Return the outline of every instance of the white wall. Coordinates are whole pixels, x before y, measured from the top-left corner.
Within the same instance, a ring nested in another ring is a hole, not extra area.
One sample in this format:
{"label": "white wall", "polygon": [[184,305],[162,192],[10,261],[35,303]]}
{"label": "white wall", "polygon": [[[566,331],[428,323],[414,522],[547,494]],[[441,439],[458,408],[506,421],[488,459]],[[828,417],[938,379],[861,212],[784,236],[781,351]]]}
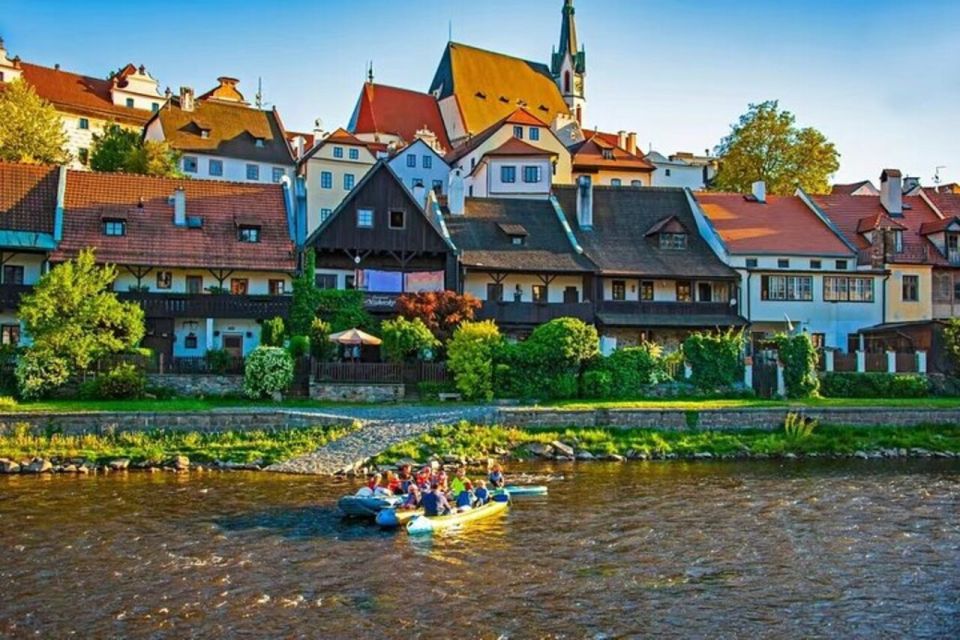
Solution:
{"label": "white wall", "polygon": [[[149,291],[155,293],[186,293],[186,275],[202,276],[203,280],[203,289],[214,286],[219,286],[219,282],[205,269],[158,268],[153,270],[142,279],[141,286],[149,287]],[[292,289],[292,280],[290,274],[281,272],[235,271],[224,282],[223,286],[229,290],[232,279],[243,278],[248,279],[248,295],[269,295],[269,280],[284,280],[285,292],[290,293]],[[137,285],[137,279],[122,266],[118,266],[118,276],[113,289],[118,292],[124,292]],[[172,285],[170,289],[157,289],[157,275],[158,271],[170,271],[172,275]],[[255,244],[250,250],[256,250]]]}
{"label": "white wall", "polygon": [[[377,160],[367,148],[331,142],[327,142],[303,165],[307,194],[307,234],[311,233],[320,225],[321,211],[326,208],[332,213],[346,197],[350,191],[344,189],[344,175],[348,173],[354,175],[354,186],[358,184]],[[332,175],[332,183],[330,188],[323,188],[322,174],[329,171]],[[357,149],[359,157],[355,160],[350,160],[350,148]],[[333,154],[336,147],[342,148],[343,157],[335,158]]]}
{"label": "white wall", "polygon": [[[532,302],[532,286],[544,284],[537,276],[522,274],[510,274],[503,281],[503,302],[513,302],[516,288],[518,284],[523,292],[521,302]],[[582,288],[583,280],[581,276],[558,276],[548,284],[548,303],[562,303],[564,291],[569,285],[577,288],[579,301],[583,302],[583,293]],[[487,273],[467,273],[464,283],[464,292],[469,293],[481,300],[487,300],[487,285],[495,283]]]}
{"label": "white wall", "polygon": [[702,167],[670,163],[659,163],[654,160],[654,165],[658,168],[652,174],[652,185],[657,186],[689,188],[695,190],[704,189],[703,172]]}
{"label": "white wall", "polygon": [[[450,169],[442,157],[433,152],[423,141],[417,141],[392,158],[389,162],[390,166],[401,180],[403,184],[412,195],[414,179],[421,179],[426,190],[431,189],[434,181],[439,181],[442,185],[440,193],[446,193],[447,187],[447,181]],[[416,167],[409,167],[407,163],[410,156],[414,157],[416,161]],[[424,168],[424,157],[430,158],[431,168]]]}
{"label": "white wall", "polygon": [[37,283],[44,271],[44,266],[46,262],[46,256],[43,254],[35,254],[21,253],[15,255],[5,263],[8,266],[22,266],[24,269],[23,284],[28,285],[32,285]]}
{"label": "white wall", "polygon": [[[549,158],[534,158],[519,156],[489,158],[486,166],[465,181],[467,189],[472,185],[474,189],[473,193],[475,197],[522,196],[531,196],[545,197],[550,193],[552,178],[552,164]],[[527,166],[536,166],[540,168],[539,182],[533,183],[523,182],[523,169]],[[504,183],[501,179],[501,169],[505,166],[515,167],[516,182],[512,183]]]}
{"label": "white wall", "polygon": [[[204,357],[208,349],[221,349],[223,345],[223,336],[227,333],[237,333],[243,336],[243,356],[247,355],[260,344],[261,326],[256,320],[248,319],[218,319],[190,318],[177,318],[175,324],[174,357]],[[189,349],[185,347],[185,338],[192,332],[197,336],[197,348]]]}
{"label": "white wall", "polygon": [[[271,183],[280,182],[273,180],[273,168],[283,169],[283,174],[293,179],[294,175],[294,165],[289,165],[265,163],[213,155],[185,153],[181,159],[181,168],[188,177],[195,179],[205,179],[241,182]],[[222,162],[223,170],[223,176],[210,175],[210,160],[218,160]],[[257,165],[259,169],[259,180],[247,180],[247,165]],[[187,157],[196,159],[198,164],[196,173],[188,172],[184,169]]]}

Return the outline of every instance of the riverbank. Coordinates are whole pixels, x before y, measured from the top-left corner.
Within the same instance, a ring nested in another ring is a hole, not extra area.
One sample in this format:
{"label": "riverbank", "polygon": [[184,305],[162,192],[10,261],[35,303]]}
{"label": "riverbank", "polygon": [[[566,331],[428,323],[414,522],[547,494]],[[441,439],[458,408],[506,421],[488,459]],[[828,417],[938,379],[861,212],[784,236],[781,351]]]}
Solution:
{"label": "riverbank", "polygon": [[910,427],[871,427],[815,426],[811,429],[800,427],[795,434],[786,430],[688,431],[618,428],[525,428],[464,424],[443,426],[410,441],[389,448],[371,461],[373,465],[388,466],[403,460],[424,461],[436,458],[448,462],[463,461],[479,463],[491,458],[506,460],[548,459],[564,461],[611,460],[734,459],[805,458],[878,458],[923,457],[960,458],[960,425],[934,425]]}

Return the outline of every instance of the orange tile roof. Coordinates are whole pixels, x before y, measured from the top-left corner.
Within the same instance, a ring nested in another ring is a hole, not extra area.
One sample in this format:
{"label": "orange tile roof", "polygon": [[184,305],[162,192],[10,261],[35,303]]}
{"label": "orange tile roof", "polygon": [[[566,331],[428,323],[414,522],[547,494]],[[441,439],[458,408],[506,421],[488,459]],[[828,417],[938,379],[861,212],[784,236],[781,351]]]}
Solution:
{"label": "orange tile roof", "polygon": [[[654,171],[655,167],[649,162],[640,156],[632,154],[615,143],[607,142],[606,134],[592,133],[583,141],[575,144],[570,147],[574,171],[619,170],[627,171],[648,172]],[[605,157],[605,152],[613,157]]]}
{"label": "orange tile roof", "polygon": [[[24,62],[20,65],[22,69],[22,78],[32,85],[38,95],[53,104],[58,110],[73,114],[117,121],[122,123],[143,126],[152,114],[147,111],[114,104],[111,97],[112,81],[82,75]],[[163,102],[158,97],[157,102]]]}
{"label": "orange tile roof", "polygon": [[434,133],[445,152],[452,149],[437,101],[432,95],[395,87],[367,82],[364,85],[349,127],[354,134],[382,134],[399,136],[404,142],[409,143],[416,139],[416,132],[425,128]]}
{"label": "orange tile roof", "polygon": [[537,147],[517,138],[511,138],[495,149],[487,152],[484,156],[555,156],[559,154],[549,150]]}
{"label": "orange tile roof", "polygon": [[59,179],[59,166],[5,163],[0,162],[0,229],[18,231],[29,231],[45,233],[53,233]]}
{"label": "orange tile roof", "polygon": [[[292,271],[296,266],[294,245],[289,236],[283,190],[280,185],[165,178],[125,174],[69,171],[67,180],[63,240],[50,258],[56,262],[74,257],[83,248],[95,247],[99,261],[120,264],[153,266]],[[185,190],[187,215],[203,217],[202,228],[191,228],[173,225],[173,208],[169,200],[179,186]],[[240,220],[261,225],[260,241],[256,244],[240,242],[237,236],[237,225]],[[122,236],[105,236],[102,232],[102,220],[113,216],[126,219],[126,234]]]}
{"label": "orange tile roof", "polygon": [[326,136],[318,140],[314,146],[308,149],[300,161],[302,163],[314,156],[319,150],[329,143],[333,143],[363,147],[367,148],[375,157],[378,150],[386,150],[386,145],[382,145],[378,143],[371,143],[360,139],[345,129],[341,127],[332,132]]}
{"label": "orange tile roof", "polygon": [[546,65],[450,41],[444,53],[430,88],[431,93],[436,91],[441,99],[455,94],[463,116],[466,131],[473,135],[507,116],[519,107],[525,107],[543,121],[551,123],[558,114],[569,115],[569,109]]}
{"label": "orange tile roof", "polygon": [[522,125],[543,127],[550,131],[549,126],[525,109],[520,108],[513,111],[478,134],[472,137],[465,143],[447,155],[446,159],[448,163],[452,163],[473,151],[501,129],[504,125]]}
{"label": "orange tile roof", "polygon": [[750,253],[792,255],[849,255],[853,253],[845,243],[796,196],[768,196],[766,204],[746,199],[742,193],[728,193],[698,192],[694,195],[730,252],[741,254]]}

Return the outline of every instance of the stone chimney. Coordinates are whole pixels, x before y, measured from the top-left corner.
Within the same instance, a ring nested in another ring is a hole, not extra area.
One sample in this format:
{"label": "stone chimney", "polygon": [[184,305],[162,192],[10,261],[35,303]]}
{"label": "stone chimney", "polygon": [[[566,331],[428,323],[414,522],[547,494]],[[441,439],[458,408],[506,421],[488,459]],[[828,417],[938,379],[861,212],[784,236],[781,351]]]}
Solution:
{"label": "stone chimney", "polygon": [[194,90],[190,87],[180,86],[180,106],[181,110],[188,112],[194,111],[195,104],[194,99]]}
{"label": "stone chimney", "polygon": [[880,177],[880,200],[882,205],[889,215],[895,217],[902,216],[903,211],[902,198],[902,175],[900,171],[896,169],[884,169]]}
{"label": "stone chimney", "polygon": [[464,215],[465,211],[465,191],[464,180],[461,174],[461,169],[454,169],[450,174],[448,181],[448,208],[451,215]]}
{"label": "stone chimney", "polygon": [[627,136],[627,143],[626,150],[633,155],[638,155],[637,136],[636,132],[630,132]]}
{"label": "stone chimney", "polygon": [[765,181],[761,180],[755,181],[752,185],[752,195],[756,202],[761,203],[766,203],[766,188]]}
{"label": "stone chimney", "polygon": [[177,226],[186,226],[186,201],[185,190],[181,187],[177,187],[174,192],[173,196],[171,198],[174,210],[174,224]]}
{"label": "stone chimney", "polygon": [[593,190],[592,181],[589,176],[581,176],[578,178],[577,201],[577,215],[578,223],[581,229],[588,230],[592,229],[593,223]]}

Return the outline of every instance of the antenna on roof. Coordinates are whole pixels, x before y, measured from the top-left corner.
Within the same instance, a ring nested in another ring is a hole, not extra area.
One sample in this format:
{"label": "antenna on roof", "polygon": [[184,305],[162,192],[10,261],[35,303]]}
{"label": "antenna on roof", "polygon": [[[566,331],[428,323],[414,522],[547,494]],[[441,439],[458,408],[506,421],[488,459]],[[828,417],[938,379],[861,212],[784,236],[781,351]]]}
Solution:
{"label": "antenna on roof", "polygon": [[452,19],[451,19],[449,20],[448,21],[448,42],[452,42]]}
{"label": "antenna on roof", "polygon": [[374,71],[373,62],[372,60],[368,62],[367,78],[367,82],[372,84],[374,80]]}
{"label": "antenna on roof", "polygon": [[263,99],[262,90],[262,78],[258,76],[258,87],[257,91],[255,95],[255,104],[258,109],[262,109],[263,104],[262,97]]}
{"label": "antenna on roof", "polygon": [[944,165],[939,165],[935,167],[935,174],[932,180],[936,188],[941,183],[940,170],[947,167]]}

